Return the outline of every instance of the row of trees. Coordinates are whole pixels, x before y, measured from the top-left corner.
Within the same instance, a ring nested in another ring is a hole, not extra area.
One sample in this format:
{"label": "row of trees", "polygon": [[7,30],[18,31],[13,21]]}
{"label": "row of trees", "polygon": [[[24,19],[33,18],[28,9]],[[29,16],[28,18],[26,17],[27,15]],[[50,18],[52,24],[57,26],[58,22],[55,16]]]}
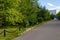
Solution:
{"label": "row of trees", "polygon": [[49,12],[45,7],[39,6],[37,1],[39,0],[0,0],[0,27],[10,26],[11,25],[16,25],[14,26],[19,25],[24,27],[28,27],[28,26],[37,24],[43,22],[41,21],[46,21],[51,19],[51,14],[50,16]]}

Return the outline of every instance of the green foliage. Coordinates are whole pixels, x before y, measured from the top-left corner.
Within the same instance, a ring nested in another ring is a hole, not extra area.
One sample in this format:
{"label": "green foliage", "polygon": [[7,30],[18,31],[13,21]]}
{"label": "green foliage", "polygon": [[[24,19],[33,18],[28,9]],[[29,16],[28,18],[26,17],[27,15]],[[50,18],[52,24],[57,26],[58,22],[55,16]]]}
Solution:
{"label": "green foliage", "polygon": [[20,12],[16,9],[19,5],[20,0],[0,0],[1,4],[0,2],[1,7],[0,5],[1,10],[0,11],[0,18],[1,22],[0,20],[0,25],[2,25],[6,26],[7,25],[12,25],[10,24],[15,25],[16,25],[16,22],[20,23],[23,22],[24,17],[21,12]]}
{"label": "green foliage", "polygon": [[0,26],[1,26],[5,25],[3,26],[11,25],[19,25],[17,26],[27,27],[31,25],[34,25],[43,21],[45,21],[50,20],[50,16],[49,12],[45,7],[39,6],[37,1],[39,0],[0,0]]}
{"label": "green foliage", "polygon": [[23,17],[22,13],[20,13],[15,9],[9,9],[8,11],[7,9],[6,20],[6,21],[12,23],[10,24],[16,25],[16,22],[20,22],[19,23],[23,22],[24,16]]}
{"label": "green foliage", "polygon": [[60,13],[59,11],[57,15],[59,20],[60,20]]}

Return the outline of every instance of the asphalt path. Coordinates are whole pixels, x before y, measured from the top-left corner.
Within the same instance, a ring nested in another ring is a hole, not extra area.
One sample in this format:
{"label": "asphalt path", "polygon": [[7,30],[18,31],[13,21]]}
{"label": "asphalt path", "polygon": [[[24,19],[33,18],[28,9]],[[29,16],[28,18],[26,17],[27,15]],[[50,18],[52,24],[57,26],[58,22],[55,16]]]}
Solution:
{"label": "asphalt path", "polygon": [[39,26],[32,30],[25,33],[19,37],[18,37],[12,40],[60,40],[60,21],[50,21],[48,22],[47,22]]}

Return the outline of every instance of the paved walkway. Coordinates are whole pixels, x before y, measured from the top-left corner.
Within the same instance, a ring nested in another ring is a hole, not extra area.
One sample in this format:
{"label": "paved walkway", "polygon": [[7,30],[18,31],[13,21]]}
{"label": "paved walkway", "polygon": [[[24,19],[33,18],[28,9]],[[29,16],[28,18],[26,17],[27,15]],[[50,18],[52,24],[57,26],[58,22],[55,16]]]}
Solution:
{"label": "paved walkway", "polygon": [[21,36],[14,39],[15,40],[60,40],[60,21],[50,21],[46,23],[42,25],[41,25],[38,27],[30,31],[25,33]]}

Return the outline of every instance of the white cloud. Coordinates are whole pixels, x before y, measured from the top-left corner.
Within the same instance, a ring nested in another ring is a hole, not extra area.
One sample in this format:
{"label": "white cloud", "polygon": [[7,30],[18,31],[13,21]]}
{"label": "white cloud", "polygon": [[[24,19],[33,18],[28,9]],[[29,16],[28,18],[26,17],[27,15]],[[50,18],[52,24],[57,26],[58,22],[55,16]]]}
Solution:
{"label": "white cloud", "polygon": [[47,8],[50,10],[57,10],[58,13],[60,10],[60,6],[53,5],[52,3],[48,3],[46,4],[52,8]]}
{"label": "white cloud", "polygon": [[47,3],[49,7],[50,6],[55,6],[53,4],[49,3]]}

